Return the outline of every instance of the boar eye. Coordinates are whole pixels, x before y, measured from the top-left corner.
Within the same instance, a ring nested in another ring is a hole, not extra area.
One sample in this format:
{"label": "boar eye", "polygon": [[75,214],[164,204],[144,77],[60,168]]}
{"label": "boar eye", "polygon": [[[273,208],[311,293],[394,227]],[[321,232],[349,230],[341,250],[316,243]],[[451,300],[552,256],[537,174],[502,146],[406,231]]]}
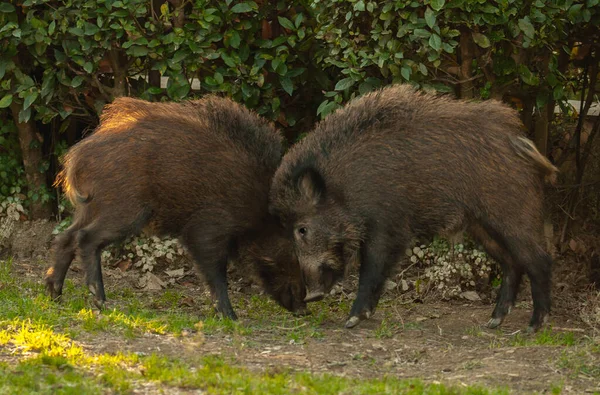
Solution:
{"label": "boar eye", "polygon": [[300,227],[299,229],[298,227],[298,232],[301,236],[305,236],[306,235],[308,231],[306,227]]}

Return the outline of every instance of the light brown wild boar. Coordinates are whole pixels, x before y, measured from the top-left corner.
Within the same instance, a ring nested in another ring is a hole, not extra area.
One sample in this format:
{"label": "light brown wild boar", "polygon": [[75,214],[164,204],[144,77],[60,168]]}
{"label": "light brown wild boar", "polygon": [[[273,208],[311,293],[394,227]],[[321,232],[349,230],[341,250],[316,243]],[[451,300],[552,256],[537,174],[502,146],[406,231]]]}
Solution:
{"label": "light brown wild boar", "polygon": [[131,98],[120,98],[104,108],[99,126],[94,133],[71,148],[66,157],[64,168],[58,179],[75,208],[73,224],[55,240],[55,262],[46,275],[47,290],[54,299],[60,297],[67,271],[78,249],[86,272],[86,281],[98,308],[106,301],[100,263],[101,250],[109,244],[146,229],[158,234],[177,236],[194,258],[197,267],[209,284],[218,312],[232,319],[237,318],[228,297],[226,271],[228,259],[239,255],[243,261],[255,264],[269,292],[284,308],[301,314],[305,308],[305,290],[298,265],[292,250],[282,254],[281,246],[289,242],[276,236],[267,209],[270,182],[282,156],[282,137],[274,127],[242,106],[228,99],[208,95],[200,100],[177,103],[153,103]]}
{"label": "light brown wild boar", "polygon": [[306,301],[318,300],[342,277],[348,264],[355,260],[359,261],[359,288],[346,327],[353,327],[374,313],[385,281],[413,238],[468,231],[503,268],[503,280],[496,306],[488,324],[491,328],[499,326],[514,303],[523,273],[530,277],[534,306],[529,329],[538,329],[550,313],[551,258],[543,248],[543,190],[545,178],[554,178],[557,170],[522,134],[519,117],[514,110],[497,101],[467,102],[419,92],[408,86],[396,85],[364,95],[329,116],[317,125],[315,130],[286,154],[274,178],[270,198],[270,211],[280,218],[294,242],[307,287]]}

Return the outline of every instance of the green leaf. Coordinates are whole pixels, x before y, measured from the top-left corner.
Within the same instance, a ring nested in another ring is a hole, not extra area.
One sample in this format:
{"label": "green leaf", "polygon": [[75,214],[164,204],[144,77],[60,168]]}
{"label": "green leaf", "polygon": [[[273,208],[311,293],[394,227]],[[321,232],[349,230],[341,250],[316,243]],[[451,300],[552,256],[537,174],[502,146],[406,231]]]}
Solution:
{"label": "green leaf", "polygon": [[490,47],[491,44],[489,39],[488,38],[488,37],[481,33],[477,32],[473,32],[472,35],[473,39],[476,44],[482,48],[486,48]]}
{"label": "green leaf", "polygon": [[410,77],[412,73],[412,69],[408,66],[403,66],[401,70],[401,74],[404,79],[408,81],[410,80]]}
{"label": "green leaf", "polygon": [[9,62],[6,60],[0,60],[0,78],[1,80],[4,76],[8,67]]}
{"label": "green leaf", "polygon": [[430,4],[432,8],[436,11],[438,11],[442,9],[445,3],[445,0],[431,0]]}
{"label": "green leaf", "polygon": [[291,78],[296,77],[304,73],[307,70],[304,68],[297,68],[290,70],[286,75],[286,76]]}
{"label": "green leaf", "polygon": [[550,73],[546,76],[546,80],[549,85],[553,87],[554,87],[558,84],[558,80],[555,74],[554,73]]}
{"label": "green leaf", "polygon": [[238,49],[241,41],[241,38],[238,32],[234,30],[232,30],[230,36],[229,41],[229,45],[234,48]]}
{"label": "green leaf", "polygon": [[294,90],[293,83],[290,78],[286,77],[280,77],[280,80],[282,88],[291,96]]}
{"label": "green leaf", "polygon": [[277,71],[278,68],[281,62],[282,62],[280,58],[274,58],[271,62],[271,66],[273,71]]}
{"label": "green leaf", "polygon": [[51,35],[54,33],[56,25],[56,22],[53,20],[49,25],[48,30],[48,34]]}
{"label": "green leaf", "polygon": [[187,79],[183,74],[178,74],[170,76],[167,85],[167,92],[170,98],[175,99],[182,99],[187,96],[191,88]]}
{"label": "green leaf", "polygon": [[334,101],[324,100],[319,106],[317,110],[317,115],[320,115],[322,119],[334,110],[340,106]]}
{"label": "green leaf", "polygon": [[529,85],[534,86],[535,86],[539,85],[539,77],[533,75],[527,66],[523,64],[522,64],[520,65],[519,66],[519,73],[523,82],[524,82]]}
{"label": "green leaf", "polygon": [[434,49],[438,52],[441,48],[442,43],[441,39],[438,35],[434,33],[429,39],[429,45]]}
{"label": "green leaf", "polygon": [[86,62],[83,67],[86,72],[91,73],[92,73],[93,69],[93,66],[91,62]]}
{"label": "green leaf", "polygon": [[432,9],[429,7],[428,6],[424,14],[425,20],[427,24],[432,29],[436,22],[436,16]]}
{"label": "green leaf", "polygon": [[532,38],[533,38],[535,34],[535,30],[533,26],[530,21],[529,17],[526,16],[518,21],[518,25],[520,29],[527,37]]}
{"label": "green leaf", "polygon": [[355,11],[365,11],[365,5],[363,0],[359,0],[353,7]]}
{"label": "green leaf", "polygon": [[100,31],[99,27],[98,26],[88,22],[86,22],[85,25],[85,35],[91,36],[95,34]]}
{"label": "green leaf", "polygon": [[71,82],[71,86],[74,88],[76,88],[78,87],[83,83],[84,79],[82,76],[77,76],[73,78]]}
{"label": "green leaf", "polygon": [[215,81],[220,85],[221,84],[223,84],[224,80],[223,75],[221,73],[217,72],[215,72],[214,77]]}
{"label": "green leaf", "polygon": [[29,108],[25,110],[21,110],[19,113],[19,116],[18,116],[20,124],[21,123],[25,123],[29,121],[31,114],[31,108]]}
{"label": "green leaf", "polygon": [[303,20],[303,15],[302,13],[298,13],[296,16],[294,23],[296,29],[299,28]]}
{"label": "green leaf", "polygon": [[0,3],[0,12],[5,13],[10,13],[15,11],[16,9],[12,4],[8,3]]}
{"label": "green leaf", "polygon": [[583,6],[583,4],[574,4],[569,8],[568,13],[570,19],[575,19],[576,15],[577,17],[580,11]]}
{"label": "green leaf", "polygon": [[334,89],[337,91],[342,91],[347,89],[351,87],[355,84],[355,82],[351,77],[347,77],[337,82]]}
{"label": "green leaf", "polygon": [[295,29],[295,27],[293,23],[288,19],[287,18],[278,16],[278,20],[280,25],[286,29],[294,31]]}
{"label": "green leaf", "polygon": [[369,82],[368,82],[364,81],[366,82],[361,83],[359,87],[359,93],[362,95],[373,90],[375,87],[374,85]]}
{"label": "green leaf", "polygon": [[420,38],[428,38],[431,36],[431,32],[425,29],[415,29],[413,33],[416,36]]}
{"label": "green leaf", "polygon": [[69,32],[74,35],[80,37],[84,35],[84,33],[83,29],[75,27],[73,27],[68,29]]}
{"label": "green leaf", "polygon": [[586,23],[590,21],[591,19],[591,13],[589,9],[584,9],[582,12],[583,19]]}
{"label": "green leaf", "polygon": [[240,58],[241,62],[245,62],[248,60],[250,53],[250,49],[248,44],[247,46],[246,42],[239,50],[238,54]]}
{"label": "green leaf", "polygon": [[236,13],[244,13],[252,11],[255,8],[257,8],[256,3],[252,2],[246,2],[242,3],[239,3],[235,5],[231,8],[231,12]]}
{"label": "green leaf", "polygon": [[28,95],[24,98],[23,106],[23,110],[27,110],[35,100],[36,100],[38,96],[38,92],[36,91],[34,91]]}
{"label": "green leaf", "polygon": [[45,97],[49,96],[52,92],[54,88],[55,84],[55,77],[54,73],[45,73],[41,89],[41,97]]}
{"label": "green leaf", "polygon": [[587,0],[587,2],[586,4],[588,8],[591,8],[597,5],[600,1],[600,0]]}
{"label": "green leaf", "polygon": [[233,68],[237,66],[237,65],[234,58],[231,56],[223,52],[222,54],[221,52],[221,57],[225,64],[228,66]]}
{"label": "green leaf", "polygon": [[559,85],[555,87],[553,91],[553,96],[555,100],[558,100],[564,97],[564,90],[562,85]]}
{"label": "green leaf", "polygon": [[13,96],[12,94],[7,94],[1,99],[0,100],[0,108],[6,108],[10,106],[12,104]]}
{"label": "green leaf", "polygon": [[129,54],[135,57],[142,57],[147,55],[149,51],[147,47],[135,45],[133,45],[127,50],[127,54]]}

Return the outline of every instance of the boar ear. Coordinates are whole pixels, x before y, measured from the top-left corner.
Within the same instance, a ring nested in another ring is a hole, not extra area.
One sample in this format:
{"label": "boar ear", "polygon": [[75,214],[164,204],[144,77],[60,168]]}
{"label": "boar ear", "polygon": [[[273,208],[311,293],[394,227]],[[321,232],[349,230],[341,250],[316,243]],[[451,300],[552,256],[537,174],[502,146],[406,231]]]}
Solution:
{"label": "boar ear", "polygon": [[297,180],[298,189],[304,197],[310,199],[313,204],[317,205],[325,195],[325,183],[323,179],[317,170],[313,168],[309,168],[304,170],[304,172],[300,174]]}

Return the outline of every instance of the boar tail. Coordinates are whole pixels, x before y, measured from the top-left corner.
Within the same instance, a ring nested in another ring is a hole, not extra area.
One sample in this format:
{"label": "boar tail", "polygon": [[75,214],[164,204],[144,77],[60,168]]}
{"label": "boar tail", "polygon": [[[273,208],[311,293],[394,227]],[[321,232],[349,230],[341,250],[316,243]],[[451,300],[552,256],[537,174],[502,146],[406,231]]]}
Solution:
{"label": "boar tail", "polygon": [[61,186],[69,201],[74,205],[88,203],[92,200],[91,194],[87,194],[77,190],[75,172],[75,164],[68,156],[64,167],[58,174],[54,186],[56,187]]}
{"label": "boar tail", "polygon": [[534,144],[530,139],[520,136],[515,136],[510,139],[518,155],[529,160],[534,162],[537,167],[544,177],[544,181],[553,185],[556,183],[558,170],[545,156],[540,153]]}

